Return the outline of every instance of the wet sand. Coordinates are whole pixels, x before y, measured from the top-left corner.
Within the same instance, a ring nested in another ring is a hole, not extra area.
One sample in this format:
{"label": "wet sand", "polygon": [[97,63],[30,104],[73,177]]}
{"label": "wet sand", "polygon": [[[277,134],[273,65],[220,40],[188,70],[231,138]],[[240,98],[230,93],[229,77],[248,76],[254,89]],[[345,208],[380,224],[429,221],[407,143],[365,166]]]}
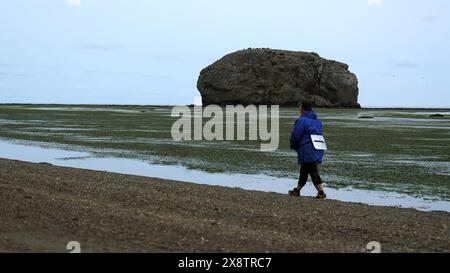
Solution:
{"label": "wet sand", "polygon": [[52,166],[48,164],[38,164],[0,159],[0,252],[68,252],[65,245],[70,241],[79,241],[83,252],[367,252],[366,246],[369,241],[381,242],[382,252],[450,252],[450,212],[422,212],[412,209],[373,206],[330,200],[317,200],[308,197],[296,198],[285,195],[195,184],[152,178]]}

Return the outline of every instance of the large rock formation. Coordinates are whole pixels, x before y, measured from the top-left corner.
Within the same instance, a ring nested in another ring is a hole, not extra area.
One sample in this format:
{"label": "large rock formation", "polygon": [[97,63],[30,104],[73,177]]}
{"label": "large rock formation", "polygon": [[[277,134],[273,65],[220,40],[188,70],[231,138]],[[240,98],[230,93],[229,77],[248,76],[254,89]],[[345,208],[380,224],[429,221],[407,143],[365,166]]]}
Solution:
{"label": "large rock formation", "polygon": [[338,62],[324,59],[315,53],[311,53],[264,49],[249,49],[235,52],[224,57],[201,71],[197,86],[201,94],[204,105],[214,104],[225,105],[229,104],[236,105],[260,104],[290,106],[296,105],[303,100],[310,100],[315,106],[326,107],[349,107],[356,108],[361,106],[357,103],[358,93],[358,81],[356,76],[348,70],[348,65]]}

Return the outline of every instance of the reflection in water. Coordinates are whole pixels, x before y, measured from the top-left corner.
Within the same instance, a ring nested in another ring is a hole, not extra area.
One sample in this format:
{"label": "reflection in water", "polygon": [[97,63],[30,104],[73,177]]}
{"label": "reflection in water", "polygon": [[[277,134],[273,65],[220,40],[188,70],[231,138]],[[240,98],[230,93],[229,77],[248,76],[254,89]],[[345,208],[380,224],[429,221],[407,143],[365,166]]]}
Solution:
{"label": "reflection in water", "polygon": [[[59,166],[80,168],[94,170],[161,178],[201,184],[216,185],[230,187],[236,187],[251,190],[270,192],[285,193],[295,185],[296,181],[263,175],[242,175],[218,173],[211,173],[195,170],[191,170],[178,166],[153,164],[142,160],[108,157],[96,157],[89,153],[72,151],[19,144],[4,141],[0,141],[0,157],[4,158],[38,163],[44,162]],[[331,199],[375,205],[406,207],[427,211],[439,210],[444,211],[450,211],[450,202],[442,201],[431,201],[400,194],[385,192],[348,189],[341,189],[337,190],[328,188],[327,193]],[[309,182],[304,190],[304,195],[309,196],[315,195],[315,189]]]}

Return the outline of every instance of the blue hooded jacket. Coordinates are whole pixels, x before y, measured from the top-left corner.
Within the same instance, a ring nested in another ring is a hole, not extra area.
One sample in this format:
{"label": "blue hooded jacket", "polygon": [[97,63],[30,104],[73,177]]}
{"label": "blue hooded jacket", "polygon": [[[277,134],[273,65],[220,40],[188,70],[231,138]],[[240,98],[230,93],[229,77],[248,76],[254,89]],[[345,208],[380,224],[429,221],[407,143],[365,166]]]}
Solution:
{"label": "blue hooded jacket", "polygon": [[312,143],[311,136],[312,134],[323,135],[323,129],[321,121],[318,119],[316,114],[312,111],[305,111],[297,120],[292,131],[290,141],[290,145],[291,149],[296,150],[298,157],[298,164],[311,163],[322,163],[324,151],[315,149]]}

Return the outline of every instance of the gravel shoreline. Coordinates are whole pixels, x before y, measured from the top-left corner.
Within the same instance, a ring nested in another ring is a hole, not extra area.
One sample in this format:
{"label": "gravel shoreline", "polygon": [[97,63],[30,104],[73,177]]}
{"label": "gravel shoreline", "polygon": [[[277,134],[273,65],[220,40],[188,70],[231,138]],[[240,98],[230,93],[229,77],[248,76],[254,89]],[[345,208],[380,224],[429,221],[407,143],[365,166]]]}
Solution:
{"label": "gravel shoreline", "polygon": [[79,241],[83,252],[368,252],[366,246],[371,241],[379,241],[383,252],[450,252],[450,212],[423,212],[412,209],[373,206],[330,200],[317,200],[308,197],[296,198],[281,194],[260,192],[119,174],[0,159],[0,252],[68,252],[65,245],[70,241]]}

